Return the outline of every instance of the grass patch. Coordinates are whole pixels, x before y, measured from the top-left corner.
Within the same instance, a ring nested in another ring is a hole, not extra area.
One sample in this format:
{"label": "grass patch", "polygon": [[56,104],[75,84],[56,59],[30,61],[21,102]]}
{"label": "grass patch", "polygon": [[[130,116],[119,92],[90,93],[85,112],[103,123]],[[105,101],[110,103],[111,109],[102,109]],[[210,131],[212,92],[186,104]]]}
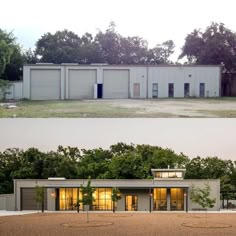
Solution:
{"label": "grass patch", "polygon": [[181,117],[185,118],[194,117],[229,117],[236,118],[236,98],[209,98],[197,99],[189,98],[185,99],[181,98],[177,99],[129,99],[91,100],[84,100],[44,101],[30,101],[26,100],[17,102],[17,107],[12,109],[7,109],[4,107],[0,106],[0,118],[8,118],[12,117],[23,118],[100,118],[176,118]]}

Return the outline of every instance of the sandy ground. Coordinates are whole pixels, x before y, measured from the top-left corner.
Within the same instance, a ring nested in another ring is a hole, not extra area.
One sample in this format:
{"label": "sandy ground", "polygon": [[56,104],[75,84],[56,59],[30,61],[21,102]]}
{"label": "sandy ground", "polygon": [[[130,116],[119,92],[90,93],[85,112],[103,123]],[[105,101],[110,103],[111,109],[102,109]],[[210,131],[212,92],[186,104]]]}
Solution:
{"label": "sandy ground", "polygon": [[[147,116],[153,114],[165,117],[165,116],[170,117],[213,117],[217,117],[224,116],[226,112],[229,118],[231,114],[236,111],[236,104],[235,100],[205,99],[160,99],[156,100],[154,99],[150,99],[142,100],[134,99],[120,100],[118,99],[113,101],[113,105],[128,108],[136,108],[139,114],[145,113]],[[236,114],[232,114],[233,116]]]}
{"label": "sandy ground", "polygon": [[[0,236],[14,236],[41,235],[48,236],[55,235],[59,236],[64,235],[81,235],[90,236],[119,235],[124,236],[128,235],[147,236],[147,235],[154,236],[202,236],[227,236],[236,235],[236,225],[235,214],[217,213],[208,214],[208,221],[212,225],[220,223],[230,225],[228,228],[191,228],[182,226],[182,224],[193,224],[204,225],[205,219],[204,214],[180,213],[130,213],[115,213],[115,215],[111,213],[93,213],[89,214],[90,224],[95,222],[94,226],[86,227],[86,214],[82,213],[42,213],[31,214],[16,216],[4,216],[0,217]],[[101,222],[101,226],[99,226],[99,222]]]}

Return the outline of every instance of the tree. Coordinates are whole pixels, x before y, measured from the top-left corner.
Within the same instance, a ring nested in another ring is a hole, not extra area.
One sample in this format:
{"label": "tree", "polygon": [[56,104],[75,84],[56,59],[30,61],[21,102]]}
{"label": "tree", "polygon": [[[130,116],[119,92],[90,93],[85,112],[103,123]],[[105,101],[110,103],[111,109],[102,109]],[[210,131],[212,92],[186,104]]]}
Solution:
{"label": "tree", "polygon": [[[216,201],[216,199],[210,197],[211,189],[209,184],[205,183],[205,187],[203,188],[196,187],[193,185],[192,184],[192,189],[190,195],[190,199],[191,199],[193,203],[195,203],[199,205],[206,210],[206,214],[208,208],[213,208]],[[206,216],[206,221],[207,219],[207,214]]]}
{"label": "tree", "polygon": [[95,191],[95,189],[91,187],[91,179],[89,176],[88,181],[86,186],[81,185],[82,200],[79,200],[79,202],[82,202],[84,207],[86,206],[87,210],[86,208],[87,214],[87,224],[89,221],[88,212],[93,203],[95,199],[94,200],[93,194]]}
{"label": "tree", "polygon": [[36,55],[35,51],[33,51],[30,49],[29,49],[25,51],[23,57],[24,57],[24,61],[28,64],[37,64],[35,63],[39,62],[39,60]]}
{"label": "tree", "polygon": [[12,32],[8,33],[0,29],[0,77],[5,80],[9,80],[11,81],[18,80],[22,79],[24,58],[21,51],[21,47],[16,43],[16,39],[13,34]]}
{"label": "tree", "polygon": [[11,56],[13,52],[13,47],[12,47],[15,40],[15,39],[12,34],[13,33],[8,33],[0,29],[0,76],[4,73],[6,66],[10,61]]}
{"label": "tree", "polygon": [[116,27],[114,22],[111,22],[108,28],[104,34],[102,31],[98,32],[95,38],[95,42],[99,45],[100,51],[101,53],[105,63],[114,64],[121,64],[120,53],[121,50],[120,43],[121,36],[116,32],[115,27]]}
{"label": "tree", "polygon": [[170,59],[169,58],[174,52],[174,48],[175,46],[173,41],[171,40],[167,40],[169,41],[166,41],[161,44],[157,44],[156,47],[153,48],[149,50],[148,55],[148,63],[151,64],[168,64],[172,62],[168,60]]}
{"label": "tree", "polygon": [[203,64],[207,65],[209,64],[220,65],[223,63],[228,71],[236,70],[236,33],[225,27],[223,23],[213,23],[207,27],[203,33],[200,29],[196,29],[185,38],[185,43],[182,48],[182,52],[179,58],[183,58],[183,57],[187,56],[189,63]]}
{"label": "tree", "polygon": [[137,36],[131,37],[124,37],[120,36],[120,63],[123,64],[146,64],[147,59],[148,45],[147,41]]}
{"label": "tree", "polygon": [[121,198],[121,194],[119,189],[115,187],[113,188],[112,189],[112,193],[111,197],[113,204],[113,212],[114,214],[117,206],[118,199],[119,201]]}
{"label": "tree", "polygon": [[81,40],[78,35],[77,35],[71,31],[65,30],[61,31],[58,31],[54,34],[49,33],[45,34],[36,42],[36,46],[35,55],[39,60],[40,62],[55,63],[59,64],[62,63],[79,63],[80,61],[80,51]]}
{"label": "tree", "polygon": [[44,187],[42,186],[38,186],[38,184],[35,188],[35,201],[39,204],[41,204],[41,210],[43,214],[44,211],[44,192],[45,194]]}

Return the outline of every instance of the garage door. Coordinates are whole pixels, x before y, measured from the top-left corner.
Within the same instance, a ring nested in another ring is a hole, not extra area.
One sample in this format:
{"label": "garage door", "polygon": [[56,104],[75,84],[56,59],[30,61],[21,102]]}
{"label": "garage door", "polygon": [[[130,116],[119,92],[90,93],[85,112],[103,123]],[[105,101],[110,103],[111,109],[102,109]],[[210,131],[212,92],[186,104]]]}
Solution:
{"label": "garage door", "polygon": [[94,97],[94,84],[96,84],[96,70],[70,70],[69,73],[69,99],[93,99]]}
{"label": "garage door", "polygon": [[127,98],[129,97],[128,93],[129,95],[129,70],[104,70],[103,85],[103,90],[104,98]]}
{"label": "garage door", "polygon": [[34,100],[59,100],[60,98],[60,70],[47,70],[43,69],[45,70],[31,70],[31,99]]}
{"label": "garage door", "polygon": [[[35,197],[35,188],[22,188],[21,191],[21,210],[36,210],[41,209],[41,208],[40,204],[36,202]],[[46,211],[47,207],[47,192],[45,189],[44,202],[44,208]]]}

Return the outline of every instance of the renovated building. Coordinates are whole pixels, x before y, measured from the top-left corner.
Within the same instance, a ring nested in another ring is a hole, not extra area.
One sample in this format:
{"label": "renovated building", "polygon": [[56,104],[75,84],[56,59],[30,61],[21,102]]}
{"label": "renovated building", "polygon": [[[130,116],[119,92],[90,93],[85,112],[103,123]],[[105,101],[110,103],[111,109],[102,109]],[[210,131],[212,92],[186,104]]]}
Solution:
{"label": "renovated building", "polygon": [[203,97],[219,97],[221,93],[221,66],[208,66],[196,65],[192,66],[188,65],[161,65],[157,66],[131,65],[117,65],[95,64],[88,65],[68,64],[52,64],[42,63],[44,64],[25,65],[23,71],[23,81],[21,85],[14,83],[11,89],[14,93],[8,96],[10,98],[17,98],[21,97],[26,99],[35,100],[54,100],[77,99],[117,99],[138,98],[142,99],[149,98],[166,98]]}
{"label": "renovated building", "polygon": [[[204,188],[206,183],[210,185],[211,191],[211,197],[216,199],[216,202],[214,206],[211,210],[220,210],[220,180],[191,180],[183,179],[185,171],[184,169],[152,169],[153,179],[135,179],[131,180],[125,179],[112,179],[108,180],[102,179],[91,179],[91,186],[96,189],[93,195],[95,200],[90,210],[99,211],[111,211],[113,206],[111,196],[113,187],[117,187],[121,193],[121,198],[117,204],[117,211],[146,211],[150,212],[155,211],[187,211],[201,208],[197,205],[192,203],[190,196],[191,190],[193,185],[197,187]],[[76,202],[83,197],[80,188],[87,185],[88,180],[78,179],[52,178],[47,179],[18,179],[14,180],[14,188],[15,210],[35,210],[39,208],[35,200],[35,186],[43,186],[45,189],[44,205],[46,210],[53,211],[71,211],[76,210]],[[84,210],[84,207],[81,202],[80,206],[80,210]]]}

